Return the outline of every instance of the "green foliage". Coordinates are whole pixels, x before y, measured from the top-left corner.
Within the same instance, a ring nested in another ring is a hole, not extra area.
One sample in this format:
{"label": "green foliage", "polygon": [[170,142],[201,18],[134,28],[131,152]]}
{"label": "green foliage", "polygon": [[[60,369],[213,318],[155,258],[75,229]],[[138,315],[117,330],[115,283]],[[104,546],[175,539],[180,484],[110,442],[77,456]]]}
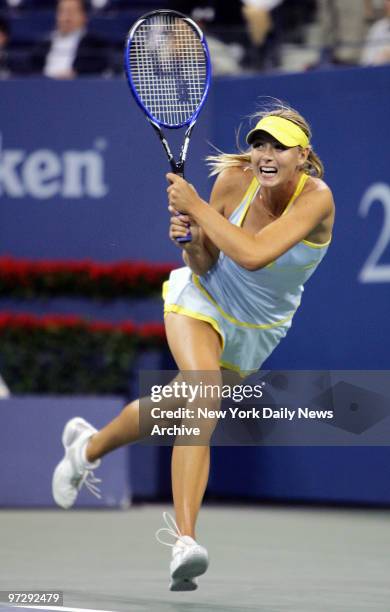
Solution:
{"label": "green foliage", "polygon": [[39,318],[29,315],[17,315],[1,314],[0,319],[0,370],[12,393],[91,394],[124,394],[128,392],[131,375],[137,353],[148,348],[164,348],[165,340],[163,326],[159,324],[148,324],[141,326],[136,326],[130,322],[115,325],[104,322],[87,322],[77,317],[47,317]]}

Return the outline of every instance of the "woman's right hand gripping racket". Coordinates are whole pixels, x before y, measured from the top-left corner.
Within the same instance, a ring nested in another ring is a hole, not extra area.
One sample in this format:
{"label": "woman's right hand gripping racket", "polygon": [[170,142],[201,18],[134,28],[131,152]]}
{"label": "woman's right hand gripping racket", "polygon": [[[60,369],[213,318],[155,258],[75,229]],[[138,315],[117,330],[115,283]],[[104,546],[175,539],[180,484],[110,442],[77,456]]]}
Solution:
{"label": "woman's right hand gripping racket", "polygon": [[[129,86],[136,101],[157,133],[166,153],[173,172],[183,177],[188,147],[193,128],[207,97],[211,75],[211,66],[209,52],[205,38],[199,27],[189,18],[175,11],[167,10],[157,10],[144,15],[133,25],[127,37],[125,49],[125,70]],[[186,128],[178,161],[175,160],[162,129],[163,128]],[[191,242],[190,230],[186,237],[177,238],[178,242]]]}

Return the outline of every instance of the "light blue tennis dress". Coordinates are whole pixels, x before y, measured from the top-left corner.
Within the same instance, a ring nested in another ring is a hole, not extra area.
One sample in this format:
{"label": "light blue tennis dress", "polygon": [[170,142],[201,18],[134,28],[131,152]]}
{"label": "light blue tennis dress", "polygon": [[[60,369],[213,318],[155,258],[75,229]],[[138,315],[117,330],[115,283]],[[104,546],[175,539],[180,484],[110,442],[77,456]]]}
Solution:
{"label": "light blue tennis dress", "polygon": [[[165,302],[164,313],[175,312],[208,322],[220,335],[223,349],[220,366],[239,372],[243,376],[258,370],[290,328],[293,317],[300,303],[304,284],[313,273],[325,255],[330,241],[323,244],[316,244],[306,240],[302,240],[266,267],[253,271],[248,271],[221,252],[215,265],[202,276],[195,275],[187,266],[173,271],[163,288],[163,297]],[[238,226],[242,225],[250,205],[259,190],[259,182],[254,177],[242,201],[230,216],[229,221]],[[309,175],[302,175],[296,189],[283,214],[284,215],[302,191]]]}

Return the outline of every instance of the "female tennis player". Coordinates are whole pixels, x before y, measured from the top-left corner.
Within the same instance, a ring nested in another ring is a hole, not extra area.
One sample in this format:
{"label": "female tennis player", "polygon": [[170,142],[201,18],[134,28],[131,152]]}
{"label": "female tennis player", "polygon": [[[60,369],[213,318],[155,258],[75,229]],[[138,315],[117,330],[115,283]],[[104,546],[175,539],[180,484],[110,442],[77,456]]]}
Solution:
{"label": "female tennis player", "polygon": [[[173,241],[187,234],[189,223],[193,241],[180,245],[186,267],[173,271],[164,289],[166,332],[170,349],[180,371],[220,372],[227,368],[242,375],[258,370],[287,332],[300,302],[304,284],[313,273],[325,255],[330,242],[334,216],[334,205],[331,190],[322,180],[323,165],[310,144],[311,131],[304,118],[292,108],[277,104],[258,115],[258,123],[247,135],[248,151],[241,154],[222,154],[211,158],[213,173],[218,175],[208,203],[201,199],[194,188],[178,175],[168,173],[168,196],[171,215],[170,237]],[[196,577],[204,573],[208,565],[208,551],[195,540],[195,525],[208,479],[210,454],[209,443],[195,445],[174,445],[172,457],[172,484],[176,521],[164,514],[168,526],[157,533],[168,532],[174,537],[172,562],[170,566],[171,590],[192,590],[197,588]],[[56,468],[53,478],[53,494],[57,503],[64,508],[72,507],[83,482],[96,494],[96,480],[92,472],[99,464],[102,456],[118,447],[139,440],[139,400],[134,400],[117,417],[99,432],[79,416],[67,422],[63,435],[65,456]],[[167,407],[175,408],[174,400],[166,400]]]}

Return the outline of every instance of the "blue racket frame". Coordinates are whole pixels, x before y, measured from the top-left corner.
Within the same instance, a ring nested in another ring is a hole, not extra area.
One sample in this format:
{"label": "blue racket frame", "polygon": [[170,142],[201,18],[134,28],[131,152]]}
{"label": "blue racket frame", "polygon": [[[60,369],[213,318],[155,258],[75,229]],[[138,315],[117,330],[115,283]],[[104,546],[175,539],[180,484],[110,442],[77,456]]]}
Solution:
{"label": "blue racket frame", "polygon": [[[161,9],[150,12],[140,17],[132,27],[129,32],[127,37],[125,46],[124,63],[125,73],[127,78],[128,84],[136,102],[150,120],[152,122],[160,127],[175,129],[183,128],[187,125],[195,123],[199,114],[203,107],[208,95],[211,81],[211,64],[210,55],[206,39],[202,31],[194,21],[185,15],[177,11]],[[133,41],[135,32],[142,23],[154,15],[175,15],[186,21],[197,33],[205,53],[206,63],[206,82],[204,92],[201,100],[194,114],[184,122],[176,124],[171,124],[161,121],[155,117],[143,103],[137,93],[131,74],[129,59],[130,57],[130,51]]]}
{"label": "blue racket frame", "polygon": [[[149,122],[156,132],[162,144],[168,159],[172,172],[180,176],[184,177],[184,165],[186,160],[191,134],[197,119],[204,105],[208,95],[211,79],[211,63],[209,49],[204,35],[202,31],[194,21],[185,15],[177,11],[162,9],[150,12],[140,17],[131,28],[126,39],[124,57],[124,66],[128,84],[131,92],[136,102],[146,116]],[[154,15],[163,16],[176,16],[186,21],[191,28],[195,30],[203,47],[206,61],[206,81],[203,94],[198,106],[193,114],[183,122],[175,124],[162,121],[155,117],[143,103],[137,93],[136,87],[132,78],[130,66],[130,52],[134,37],[136,31],[142,23]],[[163,131],[162,128],[177,129],[183,128],[188,126],[184,135],[183,144],[181,148],[178,161],[175,160]],[[177,238],[177,242],[183,243],[192,241],[190,229],[186,236],[181,238]]]}

